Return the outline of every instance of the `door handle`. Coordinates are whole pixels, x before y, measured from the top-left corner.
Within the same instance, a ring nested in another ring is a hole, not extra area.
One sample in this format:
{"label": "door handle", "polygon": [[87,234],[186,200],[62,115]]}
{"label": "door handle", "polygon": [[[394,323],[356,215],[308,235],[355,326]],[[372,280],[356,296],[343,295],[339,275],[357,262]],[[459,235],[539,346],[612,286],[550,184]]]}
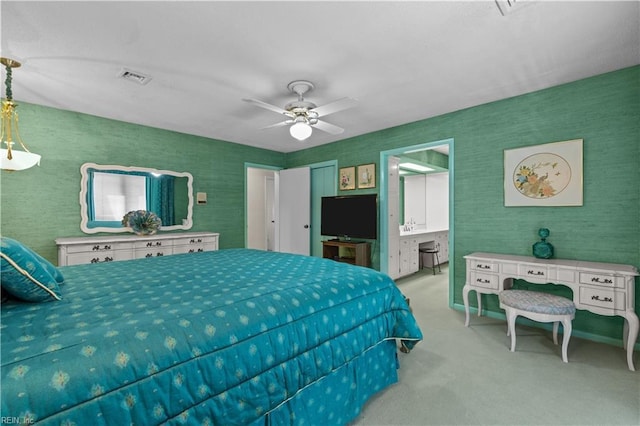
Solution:
{"label": "door handle", "polygon": [[303,226],[305,227],[303,228],[308,229],[309,227],[309,225],[307,224]]}

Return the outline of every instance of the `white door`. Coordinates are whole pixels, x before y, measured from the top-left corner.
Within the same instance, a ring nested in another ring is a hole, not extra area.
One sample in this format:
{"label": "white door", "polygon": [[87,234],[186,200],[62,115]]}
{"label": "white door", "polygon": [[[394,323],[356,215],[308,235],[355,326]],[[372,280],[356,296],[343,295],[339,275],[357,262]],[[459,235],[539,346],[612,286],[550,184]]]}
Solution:
{"label": "white door", "polygon": [[399,168],[399,159],[396,157],[388,157],[388,190],[387,205],[388,213],[387,221],[388,229],[388,269],[387,274],[394,279],[400,276],[400,244],[399,219],[400,211],[399,206],[400,198],[399,193],[400,189]]}
{"label": "white door", "polygon": [[309,255],[310,251],[310,167],[281,170],[276,176],[276,195],[277,199],[276,228],[276,250],[282,252]]}

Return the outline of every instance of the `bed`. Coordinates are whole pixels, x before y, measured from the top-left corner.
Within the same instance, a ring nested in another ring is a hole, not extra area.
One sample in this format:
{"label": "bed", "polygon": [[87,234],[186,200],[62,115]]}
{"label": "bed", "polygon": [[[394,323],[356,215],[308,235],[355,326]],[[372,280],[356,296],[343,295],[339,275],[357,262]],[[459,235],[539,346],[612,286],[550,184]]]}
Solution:
{"label": "bed", "polygon": [[411,348],[423,336],[402,294],[389,277],[374,270],[312,257],[245,249],[225,250],[115,262],[60,267],[64,280],[59,286],[60,300],[35,304],[11,299],[2,303],[1,342],[2,417],[48,425],[251,424],[345,424],[357,417],[366,401],[374,394],[397,381],[397,339]]}

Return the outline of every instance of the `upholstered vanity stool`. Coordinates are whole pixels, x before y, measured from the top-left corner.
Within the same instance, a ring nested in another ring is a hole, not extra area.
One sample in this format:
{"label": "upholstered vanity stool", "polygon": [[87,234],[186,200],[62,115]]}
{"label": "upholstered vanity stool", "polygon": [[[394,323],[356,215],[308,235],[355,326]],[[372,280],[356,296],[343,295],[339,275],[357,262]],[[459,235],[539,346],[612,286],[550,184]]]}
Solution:
{"label": "upholstered vanity stool", "polygon": [[511,335],[511,352],[514,352],[516,343],[515,323],[517,316],[522,316],[538,322],[553,322],[553,343],[557,345],[557,335],[559,323],[562,322],[563,326],[562,358],[564,363],[568,363],[567,350],[572,330],[572,326],[571,322],[575,315],[575,305],[572,300],[559,296],[546,293],[526,290],[503,290],[499,294],[500,307],[505,310],[508,324],[508,330],[507,335]]}

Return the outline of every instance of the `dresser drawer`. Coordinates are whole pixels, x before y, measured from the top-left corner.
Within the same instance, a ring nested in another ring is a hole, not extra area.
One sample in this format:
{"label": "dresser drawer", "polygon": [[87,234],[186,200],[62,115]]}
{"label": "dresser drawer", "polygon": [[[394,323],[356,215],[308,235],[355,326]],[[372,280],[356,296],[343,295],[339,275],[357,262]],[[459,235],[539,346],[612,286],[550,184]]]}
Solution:
{"label": "dresser drawer", "polygon": [[172,247],[168,246],[169,247],[159,247],[139,248],[135,250],[135,259],[154,257],[164,256],[173,254]]}
{"label": "dresser drawer", "polygon": [[167,247],[172,247],[172,240],[168,239],[150,239],[148,240],[142,240],[134,242],[134,248],[137,252],[140,249],[158,248]]}
{"label": "dresser drawer", "polygon": [[624,288],[625,284],[625,278],[619,276],[603,274],[597,274],[581,272],[580,275],[580,283],[585,284],[601,286],[606,287],[611,287]]}
{"label": "dresser drawer", "polygon": [[188,246],[190,245],[195,246],[204,244],[205,240],[212,238],[212,237],[197,236],[195,237],[176,238],[173,243],[175,245],[184,245]]}
{"label": "dresser drawer", "polygon": [[613,290],[582,286],[579,290],[579,303],[585,305],[593,306],[608,309],[625,310],[625,292],[617,292]]}
{"label": "dresser drawer", "polygon": [[182,245],[178,245],[173,247],[173,254],[177,254],[194,253],[199,252],[210,251],[212,250],[205,250],[205,246],[203,242],[198,244]]}
{"label": "dresser drawer", "polygon": [[92,243],[72,245],[67,246],[67,253],[94,253],[109,252],[115,250],[126,249],[130,249],[134,246],[132,242],[103,242],[99,243]]}
{"label": "dresser drawer", "polygon": [[74,253],[68,254],[66,258],[66,265],[72,265],[92,263],[99,263],[115,261],[129,260],[133,258],[132,252],[127,250],[103,250],[94,252]]}
{"label": "dresser drawer", "polygon": [[472,271],[470,275],[471,277],[471,281],[469,284],[474,287],[479,287],[496,290],[498,289],[499,279],[498,275],[492,275],[494,274],[476,272]]}

